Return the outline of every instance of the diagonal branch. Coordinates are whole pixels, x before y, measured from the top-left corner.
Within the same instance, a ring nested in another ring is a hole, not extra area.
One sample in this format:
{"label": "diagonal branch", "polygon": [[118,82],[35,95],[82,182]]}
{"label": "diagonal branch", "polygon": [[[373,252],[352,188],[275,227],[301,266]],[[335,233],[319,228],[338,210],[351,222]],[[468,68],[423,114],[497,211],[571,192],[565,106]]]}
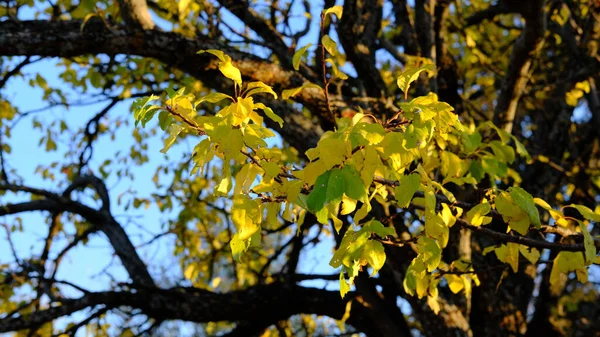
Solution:
{"label": "diagonal branch", "polygon": [[[281,63],[285,65],[286,68],[290,69],[292,64],[292,58],[284,41],[284,36],[272,25],[258,15],[255,10],[251,8],[248,1],[230,0],[219,0],[220,5],[221,4],[259,35],[277,56]],[[273,20],[276,18],[270,18]]]}
{"label": "diagonal branch", "polygon": [[546,0],[534,0],[523,6],[521,13],[526,21],[525,28],[523,32],[514,45],[507,70],[504,78],[494,111],[496,124],[500,126],[506,131],[511,134],[519,100],[524,91],[529,78],[529,74],[533,58],[542,49],[544,36],[546,29],[546,19],[545,6]]}
{"label": "diagonal branch", "polygon": [[487,20],[493,20],[497,15],[512,13],[513,11],[501,1],[499,3],[492,5],[485,9],[477,12],[470,16],[465,19],[462,29],[472,26],[477,25]]}
{"label": "diagonal branch", "polygon": [[417,42],[417,35],[414,26],[414,21],[411,15],[408,4],[406,0],[392,0],[393,10],[394,13],[396,26],[400,29],[400,33],[396,36],[392,38],[392,42],[398,45],[402,45],[407,55],[415,55],[419,54],[419,46]]}
{"label": "diagonal branch", "polygon": [[344,2],[343,15],[339,25],[338,36],[346,54],[356,70],[359,78],[364,82],[367,93],[370,97],[380,98],[385,92],[387,88],[375,63],[375,58],[376,44],[383,14],[383,0],[348,0]]}
{"label": "diagonal branch", "polygon": [[[103,205],[101,210],[97,210],[80,203],[59,195],[48,192],[42,194],[47,198],[14,204],[0,205],[0,216],[35,211],[48,211],[54,214],[64,212],[68,212],[80,215],[89,222],[95,226],[107,236],[115,252],[120,259],[132,280],[136,283],[147,286],[153,286],[154,282],[145,264],[137,253],[127,234],[122,227],[112,216],[108,211],[106,189],[102,190],[102,186],[96,186],[98,193],[103,201]],[[18,191],[25,189],[20,186],[6,184],[0,184],[0,190]],[[84,181],[88,184],[92,183],[99,185],[99,181]],[[36,189],[25,188],[26,189],[41,192]],[[70,192],[71,187],[64,191]]]}

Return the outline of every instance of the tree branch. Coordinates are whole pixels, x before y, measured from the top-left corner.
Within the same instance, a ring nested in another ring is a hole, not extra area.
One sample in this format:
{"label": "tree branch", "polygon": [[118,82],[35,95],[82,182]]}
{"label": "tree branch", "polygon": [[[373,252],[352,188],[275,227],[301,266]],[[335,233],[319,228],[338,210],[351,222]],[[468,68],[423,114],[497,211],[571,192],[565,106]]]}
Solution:
{"label": "tree branch", "polygon": [[375,63],[375,59],[376,43],[381,26],[383,2],[382,0],[348,0],[344,2],[343,16],[340,21],[338,37],[349,59],[352,63],[359,77],[364,82],[367,93],[370,97],[378,98],[385,94],[386,88],[380,73]]}
{"label": "tree branch", "polygon": [[496,124],[501,126],[506,131],[511,134],[519,100],[523,93],[529,77],[529,72],[534,55],[539,52],[543,44],[544,35],[546,28],[546,14],[544,9],[546,0],[535,0],[529,2],[521,9],[521,13],[526,20],[525,29],[514,45],[507,70],[504,78],[494,111]]}
{"label": "tree branch", "polygon": [[[243,290],[226,293],[215,293],[205,290],[190,288],[176,288],[164,290],[155,288],[137,288],[135,292],[125,291],[114,291],[90,293],[77,299],[67,300],[56,306],[19,317],[0,319],[0,332],[16,331],[31,328],[90,307],[101,305],[108,309],[126,306],[140,310],[146,315],[156,320],[182,320],[199,323],[219,321],[261,321],[268,320],[274,323],[299,313],[322,315],[337,319],[341,319],[345,312],[346,302],[353,299],[353,294],[348,294],[344,300],[340,298],[339,292],[308,288],[286,283],[275,283],[267,285],[259,285]],[[370,331],[372,323],[365,319],[365,312],[370,309],[357,302],[353,302],[348,322],[361,331]]]}
{"label": "tree branch", "polygon": [[[0,205],[0,216],[33,211],[48,211],[52,213],[68,212],[80,215],[95,226],[107,236],[115,252],[120,259],[125,268],[134,282],[147,286],[153,286],[154,282],[147,269],[145,264],[137,253],[127,234],[116,220],[112,216],[108,210],[108,201],[105,186],[104,189],[96,177],[97,191],[103,201],[103,205],[101,210],[97,210],[75,201],[46,191],[42,193],[39,189],[25,188],[39,193],[36,194],[42,194],[47,198],[43,199],[14,204]],[[24,190],[18,186],[4,184],[0,184],[0,190]],[[81,182],[75,182],[72,186],[81,186],[80,183],[90,183],[89,179],[83,179]],[[65,192],[65,196],[69,194],[73,187],[69,187]]]}
{"label": "tree branch", "polygon": [[[232,82],[222,76],[217,67],[217,59],[205,54],[197,56],[196,51],[204,49],[219,49],[229,54],[246,81],[261,81],[272,86],[277,91],[301,86],[307,80],[297,72],[286,70],[279,65],[233,48],[202,36],[192,40],[177,33],[154,30],[146,30],[142,32],[130,32],[123,28],[115,27],[110,30],[103,25],[89,21],[81,32],[81,20],[53,22],[47,21],[8,21],[0,22],[0,55],[6,56],[27,55],[34,55],[60,57],[70,57],[89,54],[106,54],[110,55],[125,54],[154,58],[181,70],[199,79],[207,85],[221,92],[231,91]],[[310,147],[315,146],[320,136],[319,128],[309,118],[305,117],[289,104],[281,101],[267,101],[267,105],[283,118],[286,123],[282,130],[276,123],[266,122],[269,126],[274,128],[302,153]],[[316,116],[328,117],[323,93],[318,89],[308,88],[299,93],[294,99],[308,109]]]}

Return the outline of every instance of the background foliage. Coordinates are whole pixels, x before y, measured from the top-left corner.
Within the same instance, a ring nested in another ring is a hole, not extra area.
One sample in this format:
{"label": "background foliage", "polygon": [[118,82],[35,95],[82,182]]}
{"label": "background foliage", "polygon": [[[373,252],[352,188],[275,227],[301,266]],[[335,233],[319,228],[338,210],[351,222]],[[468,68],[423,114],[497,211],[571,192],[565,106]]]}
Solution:
{"label": "background foliage", "polygon": [[[5,1],[0,10],[0,53],[3,57],[0,99],[0,199],[6,256],[0,262],[0,331],[33,336],[88,334],[114,336],[185,334],[239,336],[322,336],[364,334],[370,336],[590,336],[598,331],[598,238],[600,174],[599,161],[600,98],[597,90],[600,30],[600,10],[596,1],[487,1],[399,0],[293,1],[39,1]],[[19,101],[19,80],[39,91],[48,108],[26,110]],[[101,276],[96,284],[68,267],[79,259]],[[15,157],[34,153],[32,175]],[[109,243],[103,254],[83,255],[99,244]],[[161,251],[160,259],[147,253],[152,246]],[[22,146],[38,140],[38,150]],[[114,256],[105,266],[101,259]]]}

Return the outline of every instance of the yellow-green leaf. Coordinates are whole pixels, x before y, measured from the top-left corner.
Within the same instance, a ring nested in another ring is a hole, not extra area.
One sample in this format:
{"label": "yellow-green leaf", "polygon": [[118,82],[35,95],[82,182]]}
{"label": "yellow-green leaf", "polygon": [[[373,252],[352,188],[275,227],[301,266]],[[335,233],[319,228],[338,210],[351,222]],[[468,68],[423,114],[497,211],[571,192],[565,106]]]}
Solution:
{"label": "yellow-green leaf", "polygon": [[338,49],[337,44],[334,40],[333,41],[329,35],[324,35],[322,39],[322,44],[329,54],[334,55],[336,54]]}
{"label": "yellow-green leaf", "polygon": [[584,258],[581,252],[560,251],[557,255],[554,261],[550,277],[551,292],[555,294],[560,292],[566,284],[568,277],[568,273],[577,270],[586,270]]}
{"label": "yellow-green leaf", "polygon": [[260,109],[267,115],[267,117],[274,121],[278,123],[280,127],[283,127],[283,123],[284,123],[283,119],[273,112],[273,110],[262,103],[255,103],[253,108]]}
{"label": "yellow-green leaf", "polygon": [[490,212],[491,208],[490,203],[481,203],[471,209],[467,213],[467,221],[474,226],[479,226],[487,224],[491,221],[491,218],[485,216]]}
{"label": "yellow-green leaf", "polygon": [[420,67],[416,68],[407,69],[398,77],[397,82],[398,87],[404,92],[405,98],[407,97],[409,88],[411,83],[418,79],[420,73],[424,71],[429,72],[434,72],[436,68],[434,64],[427,64]]}
{"label": "yellow-green leaf", "polygon": [[299,70],[299,66],[302,58],[307,52],[308,48],[313,44],[307,44],[307,45],[297,50],[294,54],[292,60],[293,66],[295,70]]}
{"label": "yellow-green leaf", "polygon": [[418,254],[422,256],[423,261],[427,267],[427,271],[431,272],[436,269],[439,265],[441,260],[441,255],[442,251],[436,240],[423,236],[419,238],[417,244],[417,248]]}
{"label": "yellow-green leaf", "polygon": [[281,95],[283,99],[288,99],[295,96],[300,93],[303,89],[310,88],[321,89],[321,87],[316,84],[308,82],[299,87],[294,88],[290,89],[284,90]]}
{"label": "yellow-green leaf", "polygon": [[519,258],[519,245],[515,243],[510,243],[510,241],[507,245],[503,245],[495,249],[496,257],[501,261],[509,264],[512,268],[515,273],[518,272]]}
{"label": "yellow-green leaf", "polygon": [[249,97],[256,94],[261,93],[268,93],[274,96],[275,100],[279,96],[273,91],[272,87],[267,85],[261,81],[256,81],[258,82],[252,82],[247,84],[246,91],[247,89],[246,97]]}
{"label": "yellow-green leaf", "polygon": [[403,175],[399,180],[399,186],[395,188],[395,197],[399,207],[404,208],[408,207],[415,193],[419,189],[421,181],[420,175],[416,173],[408,175]]}
{"label": "yellow-green leaf", "polygon": [[225,99],[230,99],[233,103],[233,98],[229,95],[218,92],[212,92],[202,97],[195,102],[196,106],[197,105],[204,102],[213,103],[217,103]]}
{"label": "yellow-green leaf", "polygon": [[386,256],[383,245],[379,241],[369,240],[364,246],[362,255],[363,257],[373,269],[372,275],[375,275],[383,266],[385,264]]}
{"label": "yellow-green leaf", "polygon": [[571,204],[564,207],[569,207],[577,209],[581,214],[583,217],[591,221],[598,222],[600,222],[600,213],[596,213],[586,206],[580,205]]}

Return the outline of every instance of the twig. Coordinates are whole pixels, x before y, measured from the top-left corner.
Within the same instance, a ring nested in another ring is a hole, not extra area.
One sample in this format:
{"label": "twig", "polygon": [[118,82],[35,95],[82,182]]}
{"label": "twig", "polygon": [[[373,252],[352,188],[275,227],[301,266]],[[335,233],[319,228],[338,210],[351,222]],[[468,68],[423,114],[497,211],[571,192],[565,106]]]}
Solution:
{"label": "twig", "polygon": [[[327,110],[332,118],[335,124],[335,115],[331,109],[328,91],[329,82],[326,76],[327,72],[325,58],[325,46],[321,41],[320,45],[321,49],[321,54],[322,76],[324,87],[324,93],[326,104]],[[320,26],[321,32],[321,37],[325,37],[324,27],[325,29],[325,12],[321,12],[321,22]]]}

